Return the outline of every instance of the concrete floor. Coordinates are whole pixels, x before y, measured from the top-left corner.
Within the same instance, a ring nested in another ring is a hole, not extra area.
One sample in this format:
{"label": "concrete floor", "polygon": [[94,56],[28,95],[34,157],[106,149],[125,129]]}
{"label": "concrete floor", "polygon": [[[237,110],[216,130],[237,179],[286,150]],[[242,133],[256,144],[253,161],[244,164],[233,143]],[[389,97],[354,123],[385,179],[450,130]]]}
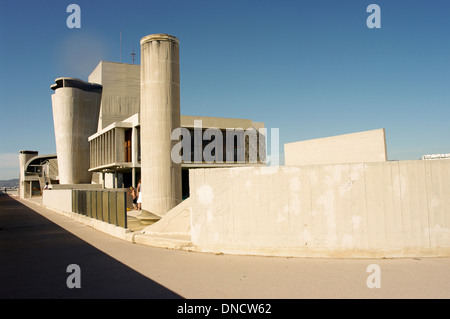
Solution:
{"label": "concrete floor", "polygon": [[[0,203],[0,277],[2,284],[0,298],[35,298],[181,298],[218,299],[222,298],[245,299],[358,298],[450,298],[450,258],[357,259],[290,258],[220,255],[173,250],[134,244],[115,238],[17,197],[1,196]],[[74,290],[66,288],[66,266],[72,263],[78,264],[81,269],[82,288]],[[380,288],[368,288],[367,279],[371,274],[367,272],[367,267],[373,263],[380,267]]]}

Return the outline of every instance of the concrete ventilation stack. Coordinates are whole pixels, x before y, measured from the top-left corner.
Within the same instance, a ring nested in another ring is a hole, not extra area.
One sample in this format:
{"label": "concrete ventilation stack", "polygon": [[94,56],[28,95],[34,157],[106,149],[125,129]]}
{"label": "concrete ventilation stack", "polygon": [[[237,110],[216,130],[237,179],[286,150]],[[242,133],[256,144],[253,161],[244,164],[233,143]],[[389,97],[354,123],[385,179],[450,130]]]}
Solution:
{"label": "concrete ventilation stack", "polygon": [[180,86],[179,63],[179,42],[176,37],[165,34],[153,34],[142,38],[140,42],[141,49],[141,160],[142,200],[143,216],[149,212],[161,217],[181,202],[181,165],[173,162],[171,158],[171,149],[177,142],[171,140],[171,134],[174,129],[180,127]]}
{"label": "concrete ventilation stack", "polygon": [[19,168],[20,172],[19,179],[19,194],[21,198],[24,198],[26,194],[25,193],[25,187],[24,183],[25,175],[25,164],[32,158],[39,155],[37,151],[22,150],[20,151],[19,152]]}
{"label": "concrete ventilation stack", "polygon": [[56,147],[58,162],[60,184],[74,184],[91,183],[91,172],[88,171],[90,167],[90,153],[88,137],[96,132],[98,124],[102,87],[101,85],[89,83],[78,79],[70,78],[57,78],[51,87],[55,92],[52,96],[52,102]]}

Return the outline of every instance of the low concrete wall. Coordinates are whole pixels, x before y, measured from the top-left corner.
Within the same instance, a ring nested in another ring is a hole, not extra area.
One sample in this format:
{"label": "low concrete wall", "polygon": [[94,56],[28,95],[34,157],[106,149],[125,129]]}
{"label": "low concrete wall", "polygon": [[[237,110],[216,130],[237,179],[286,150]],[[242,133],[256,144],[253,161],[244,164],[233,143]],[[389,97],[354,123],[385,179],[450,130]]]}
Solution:
{"label": "low concrete wall", "polygon": [[190,170],[191,216],[191,229],[192,243],[203,251],[231,253],[294,256],[329,257],[394,257],[417,256],[450,256],[450,161],[443,160],[427,161],[411,161],[283,167],[203,169]]}
{"label": "low concrete wall", "polygon": [[43,203],[44,207],[48,208],[55,211],[67,213],[72,212],[72,189],[53,189],[51,190],[43,190]]}

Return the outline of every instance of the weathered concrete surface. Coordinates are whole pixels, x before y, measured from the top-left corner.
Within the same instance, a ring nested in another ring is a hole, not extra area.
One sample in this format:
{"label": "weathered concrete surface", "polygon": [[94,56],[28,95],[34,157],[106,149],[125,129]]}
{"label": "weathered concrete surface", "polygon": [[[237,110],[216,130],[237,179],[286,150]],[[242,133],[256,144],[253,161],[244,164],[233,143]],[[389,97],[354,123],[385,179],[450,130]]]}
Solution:
{"label": "weathered concrete surface", "polygon": [[290,143],[284,144],[285,158],[285,166],[292,166],[328,164],[346,163],[371,162],[387,161],[387,154],[384,128],[373,130],[328,137]]}
{"label": "weathered concrete surface", "polygon": [[60,212],[69,213],[72,211],[72,189],[62,189],[56,190],[44,190],[42,196],[42,202],[44,206],[50,209],[55,210]]}
{"label": "weathered concrete surface", "polygon": [[191,207],[191,200],[192,199],[188,198],[178,205],[171,210],[165,215],[157,222],[151,225],[146,227],[143,231],[144,234],[181,235],[187,236],[190,240],[191,217],[190,219]]}
{"label": "weathered concrete surface", "polygon": [[142,191],[142,209],[157,215],[162,216],[181,202],[182,191],[181,174],[181,165],[171,160],[171,150],[177,141],[171,141],[171,135],[173,130],[180,127],[180,84],[179,61],[179,46],[178,39],[170,35],[160,34],[155,34],[141,38],[141,155],[142,161],[141,165]]}
{"label": "weathered concrete surface", "polygon": [[[101,101],[101,86],[82,81],[77,79],[65,78],[58,78],[52,88],[56,92],[51,96],[52,103],[56,148],[58,160],[59,176],[60,184],[69,184],[90,183],[92,174],[88,171],[90,167],[90,153],[88,137],[96,132],[98,123],[100,103]],[[68,84],[59,84],[61,81]]]}
{"label": "weathered concrete surface", "polygon": [[284,167],[203,169],[190,170],[191,216],[191,232],[193,245],[205,251],[231,253],[294,256],[347,257],[440,256],[450,256],[450,166],[450,160],[411,161]]}

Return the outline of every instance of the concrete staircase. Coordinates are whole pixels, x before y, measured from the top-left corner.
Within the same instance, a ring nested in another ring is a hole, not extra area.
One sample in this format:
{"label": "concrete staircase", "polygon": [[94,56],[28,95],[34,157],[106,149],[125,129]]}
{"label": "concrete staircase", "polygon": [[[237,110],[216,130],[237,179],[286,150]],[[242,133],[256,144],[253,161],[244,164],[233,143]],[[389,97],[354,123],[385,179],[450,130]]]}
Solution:
{"label": "concrete staircase", "polygon": [[134,210],[132,210],[127,212],[127,228],[131,230],[132,231],[140,231],[144,229],[146,227],[158,221],[159,221],[160,217],[155,215],[150,218],[148,218],[149,216],[143,220],[142,215],[141,217],[141,212]]}

